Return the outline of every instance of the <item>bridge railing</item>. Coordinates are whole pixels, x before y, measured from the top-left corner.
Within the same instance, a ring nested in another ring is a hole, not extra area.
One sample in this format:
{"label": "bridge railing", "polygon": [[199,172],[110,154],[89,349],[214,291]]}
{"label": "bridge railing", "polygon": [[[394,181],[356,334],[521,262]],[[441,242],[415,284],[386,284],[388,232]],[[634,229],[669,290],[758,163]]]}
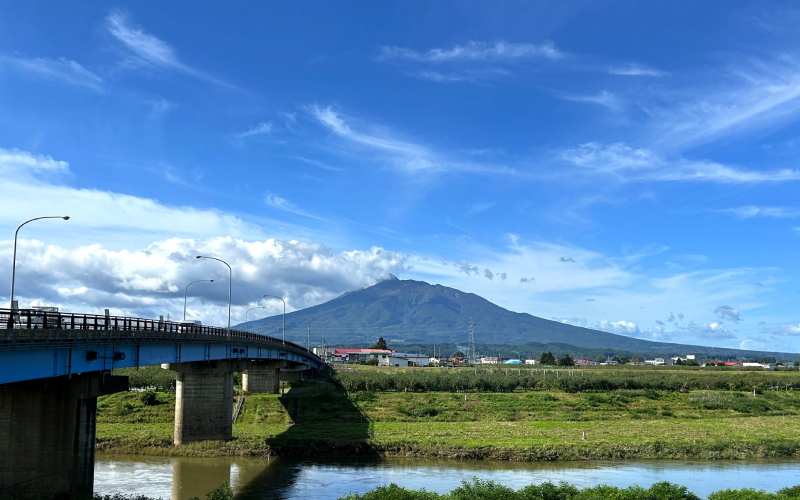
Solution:
{"label": "bridge railing", "polygon": [[[30,342],[97,341],[123,340],[128,341],[205,341],[210,340],[278,343],[308,352],[305,347],[273,337],[256,333],[213,326],[199,325],[188,322],[180,322],[128,317],[42,311],[31,309],[0,309],[0,329],[7,328],[5,338],[0,339],[14,344]],[[65,337],[65,331],[75,331],[70,334]]]}

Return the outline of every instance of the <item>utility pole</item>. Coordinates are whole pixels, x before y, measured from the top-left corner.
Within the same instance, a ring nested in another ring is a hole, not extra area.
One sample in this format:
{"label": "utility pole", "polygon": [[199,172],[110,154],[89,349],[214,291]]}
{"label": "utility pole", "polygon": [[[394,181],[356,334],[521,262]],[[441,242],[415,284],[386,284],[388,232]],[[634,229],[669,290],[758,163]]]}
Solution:
{"label": "utility pole", "polygon": [[470,364],[475,364],[475,359],[476,355],[475,350],[474,334],[473,321],[474,320],[470,319],[468,352],[467,355],[469,356]]}

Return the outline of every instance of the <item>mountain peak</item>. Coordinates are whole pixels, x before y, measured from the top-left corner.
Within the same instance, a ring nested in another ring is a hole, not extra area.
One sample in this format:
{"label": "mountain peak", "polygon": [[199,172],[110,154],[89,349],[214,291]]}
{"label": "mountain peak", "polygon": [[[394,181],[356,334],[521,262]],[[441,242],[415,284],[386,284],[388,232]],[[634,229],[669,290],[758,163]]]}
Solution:
{"label": "mountain peak", "polygon": [[[389,341],[424,344],[452,343],[465,344],[469,337],[470,319],[473,323],[475,342],[483,344],[499,344],[554,343],[569,344],[578,348],[636,352],[650,356],[691,352],[710,352],[736,354],[746,352],[732,349],[712,348],[655,342],[570,325],[545,319],[528,314],[509,311],[475,294],[438,284],[432,285],[423,281],[401,280],[390,274],[388,278],[370,287],[346,293],[325,303],[286,315],[287,339],[305,341],[307,333],[304,319],[309,319],[312,338],[324,338],[328,344],[351,344],[371,342],[382,336]],[[252,331],[270,334],[283,322],[280,315],[248,323]]]}

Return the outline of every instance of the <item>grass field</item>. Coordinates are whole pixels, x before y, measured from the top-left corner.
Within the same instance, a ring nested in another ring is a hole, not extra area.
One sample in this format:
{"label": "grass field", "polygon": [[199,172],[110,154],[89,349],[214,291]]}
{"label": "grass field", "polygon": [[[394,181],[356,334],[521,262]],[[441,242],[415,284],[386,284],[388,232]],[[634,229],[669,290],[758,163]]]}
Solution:
{"label": "grass field", "polygon": [[[743,376],[758,392],[730,390],[689,390],[623,389],[583,392],[514,389],[508,392],[495,392],[347,391],[332,381],[312,388],[303,395],[248,395],[234,429],[234,441],[197,443],[179,447],[172,446],[174,395],[159,391],[157,405],[143,405],[137,393],[121,393],[101,398],[98,405],[98,451],[168,455],[312,455],[329,454],[407,456],[517,460],[567,460],[621,458],[731,458],[800,456],[800,437],[796,430],[800,412],[800,391],[790,390],[799,377],[798,373],[708,372],[698,370],[663,370],[652,375],[627,368],[589,376],[621,381],[636,375],[641,381],[656,375],[665,380],[684,378],[711,388]],[[389,376],[403,376],[403,370]]]}

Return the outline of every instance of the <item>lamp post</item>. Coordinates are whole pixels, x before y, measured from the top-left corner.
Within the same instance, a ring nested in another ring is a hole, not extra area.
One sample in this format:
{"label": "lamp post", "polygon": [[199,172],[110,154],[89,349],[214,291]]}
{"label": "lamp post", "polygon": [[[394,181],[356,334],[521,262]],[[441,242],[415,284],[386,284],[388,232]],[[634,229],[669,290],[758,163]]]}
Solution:
{"label": "lamp post", "polygon": [[226,265],[229,269],[229,289],[228,312],[228,323],[227,327],[228,331],[228,338],[231,334],[230,330],[231,308],[231,302],[232,280],[232,270],[230,265],[226,262],[220,259],[214,257],[198,255],[196,258],[199,259],[203,258],[215,260],[220,262]]}
{"label": "lamp post", "polygon": [[245,331],[248,331],[247,324],[247,314],[252,310],[260,308],[262,309],[266,309],[266,307],[262,306],[259,306],[248,309],[246,312]]}
{"label": "lamp post", "polygon": [[184,303],[183,320],[186,321],[187,298],[188,292],[188,287],[193,284],[199,282],[214,282],[213,278],[208,280],[200,280],[194,281],[188,284],[185,288],[185,299]]}
{"label": "lamp post", "polygon": [[[10,308],[13,310],[14,298],[15,286],[15,264],[16,260],[17,238],[19,230],[25,225],[33,221],[43,219],[52,219],[59,218],[64,220],[68,220],[71,218],[68,216],[42,216],[44,217],[39,217],[28,220],[19,225],[15,232],[13,252],[12,261],[12,276],[11,285]],[[12,312],[13,317],[13,311]]]}
{"label": "lamp post", "polygon": [[285,300],[282,298],[277,296],[267,295],[262,296],[265,298],[275,298],[281,300],[283,303],[283,342],[285,345],[285,323],[286,305]]}

